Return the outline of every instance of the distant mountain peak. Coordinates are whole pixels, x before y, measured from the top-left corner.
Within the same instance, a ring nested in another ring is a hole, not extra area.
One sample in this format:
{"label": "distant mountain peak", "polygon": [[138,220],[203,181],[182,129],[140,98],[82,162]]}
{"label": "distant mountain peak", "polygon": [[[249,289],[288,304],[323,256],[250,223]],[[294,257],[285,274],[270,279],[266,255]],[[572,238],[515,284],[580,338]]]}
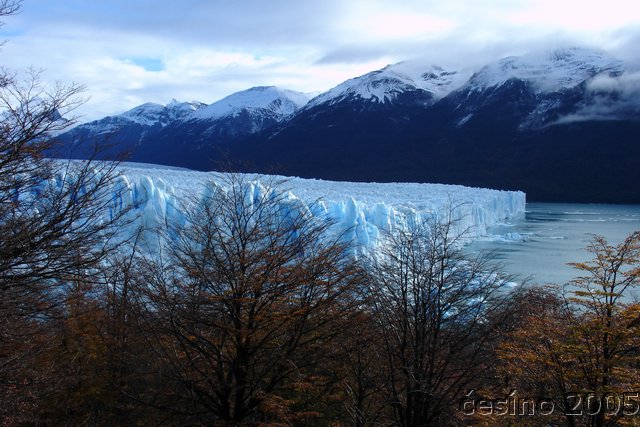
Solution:
{"label": "distant mountain peak", "polygon": [[440,66],[432,65],[424,65],[423,61],[413,60],[388,65],[381,69],[373,71],[358,77],[350,79],[311,100],[307,107],[311,107],[323,104],[331,105],[352,98],[359,99],[380,104],[395,101],[400,94],[411,92],[421,92],[427,97],[434,101],[442,98],[465,83],[472,74],[464,70],[446,69]]}
{"label": "distant mountain peak", "polygon": [[194,113],[192,118],[196,120],[209,120],[238,115],[241,111],[254,110],[262,110],[282,119],[292,114],[303,106],[308,102],[309,98],[306,94],[273,86],[257,86],[246,90],[234,93]]}
{"label": "distant mountain peak", "polygon": [[149,125],[159,121],[162,115],[166,110],[166,106],[161,104],[148,102],[138,106],[121,114],[120,117],[142,125]]}
{"label": "distant mountain peak", "polygon": [[604,72],[619,74],[623,72],[625,66],[622,62],[599,50],[577,47],[570,47],[549,51],[533,53],[520,56],[509,56],[491,64],[485,66],[473,75],[468,83],[473,90],[483,90],[490,87],[498,86],[511,79],[517,79],[529,82],[537,92],[544,93],[552,92],[575,87],[586,80]]}
{"label": "distant mountain peak", "polygon": [[115,117],[133,122],[145,126],[152,126],[158,124],[165,125],[174,120],[182,120],[189,116],[199,109],[203,108],[205,104],[196,101],[188,102],[180,102],[174,99],[166,105],[148,102],[133,108]]}
{"label": "distant mountain peak", "polygon": [[399,62],[346,81],[308,101],[310,95],[270,86],[258,86],[230,95],[210,105],[172,101],[166,105],[146,103],[120,115],[79,126],[59,136],[74,157],[86,146],[104,142],[108,148],[103,157],[127,151],[135,161],[211,170],[219,160],[232,160],[239,168],[256,172],[279,172],[284,174],[344,180],[429,181],[524,189],[536,200],[590,201],[640,203],[640,195],[636,184],[640,179],[637,165],[640,153],[636,135],[640,134],[640,73],[602,51],[574,46],[517,56],[510,56],[473,69],[433,65],[429,58]]}

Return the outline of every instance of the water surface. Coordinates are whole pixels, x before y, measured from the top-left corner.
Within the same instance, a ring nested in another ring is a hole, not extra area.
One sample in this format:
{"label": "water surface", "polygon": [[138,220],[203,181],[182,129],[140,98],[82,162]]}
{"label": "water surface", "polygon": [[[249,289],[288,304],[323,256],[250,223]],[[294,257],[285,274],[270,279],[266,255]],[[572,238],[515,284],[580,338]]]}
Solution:
{"label": "water surface", "polygon": [[[611,243],[618,244],[633,231],[640,230],[640,205],[569,204],[547,203],[527,203],[525,218],[491,228],[487,237],[471,244],[468,249],[472,251],[487,250],[493,251],[497,261],[503,263],[507,272],[517,274],[520,278],[529,277],[536,283],[550,283],[565,284],[577,275],[578,271],[566,263],[585,261],[593,258],[585,249],[594,234],[602,235]],[[636,294],[640,295],[640,289]]]}

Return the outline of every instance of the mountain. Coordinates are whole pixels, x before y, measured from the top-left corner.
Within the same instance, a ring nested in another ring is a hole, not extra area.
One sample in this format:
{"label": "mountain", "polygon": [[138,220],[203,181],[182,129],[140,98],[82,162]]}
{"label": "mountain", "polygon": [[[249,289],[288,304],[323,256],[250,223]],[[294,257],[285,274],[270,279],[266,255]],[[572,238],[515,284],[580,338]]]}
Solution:
{"label": "mountain", "polygon": [[[264,120],[270,120],[274,122],[280,122],[297,111],[309,101],[308,96],[302,93],[280,88],[273,86],[264,86],[260,87],[254,87],[244,91],[232,94],[196,112],[189,117],[190,120],[211,121],[238,116],[244,114]],[[249,131],[254,132],[265,127],[265,125],[258,125]]]}
{"label": "mountain", "polygon": [[202,107],[158,130],[153,136],[153,142],[140,143],[133,160],[160,163],[199,169],[213,169],[218,161],[227,159],[238,170],[348,181],[389,182],[434,182],[526,191],[529,200],[544,201],[640,203],[640,140],[640,92],[638,72],[627,69],[624,63],[600,51],[581,48],[569,48],[547,52],[508,57],[476,69],[451,69],[413,60],[395,64],[347,81],[305,103],[304,96],[273,88],[256,88],[230,96],[210,106]]}
{"label": "mountain", "polygon": [[[506,58],[476,70],[461,84],[448,84],[444,90],[418,96],[416,90],[404,91],[405,97],[390,98],[353,96],[331,98],[324,102],[314,100],[289,120],[231,149],[231,157],[252,165],[245,170],[272,171],[287,175],[338,180],[434,182],[526,191],[529,200],[542,201],[640,203],[640,140],[640,102],[636,92],[627,88],[634,74],[619,61],[602,52],[575,48],[519,57]],[[362,93],[370,85],[371,73],[349,82],[351,93]],[[377,82],[392,91],[398,84],[387,79]]]}
{"label": "mountain", "polygon": [[447,95],[451,91],[463,85],[470,75],[467,71],[450,70],[437,66],[430,66],[424,67],[414,62],[406,62],[390,65],[380,70],[371,72],[359,77],[348,80],[332,89],[314,98],[304,108],[310,109],[320,106],[330,106],[343,102],[370,103],[379,104],[390,103],[396,105],[410,103],[425,106],[430,105]]}
{"label": "mountain", "polygon": [[[77,126],[65,133],[58,136],[64,148],[63,153],[58,155],[80,158],[95,156],[99,158],[111,158],[123,155],[129,156],[142,146],[161,135],[167,127],[177,122],[184,120],[207,104],[196,102],[179,102],[174,100],[166,105],[151,103],[146,103],[119,115],[111,116]],[[99,146],[100,151],[96,152]]]}
{"label": "mountain", "polygon": [[199,102],[180,103],[174,100],[167,105],[148,103],[134,108],[124,113],[77,126],[59,137],[66,149],[64,155],[82,159],[92,154],[96,144],[102,147],[96,158],[112,158],[118,153],[125,153],[127,160],[203,168],[210,166],[209,155],[201,156],[217,144],[230,143],[249,135],[270,127],[286,119],[308,102],[309,98],[305,94],[270,86],[266,87],[254,87],[244,91],[235,93],[209,105]]}

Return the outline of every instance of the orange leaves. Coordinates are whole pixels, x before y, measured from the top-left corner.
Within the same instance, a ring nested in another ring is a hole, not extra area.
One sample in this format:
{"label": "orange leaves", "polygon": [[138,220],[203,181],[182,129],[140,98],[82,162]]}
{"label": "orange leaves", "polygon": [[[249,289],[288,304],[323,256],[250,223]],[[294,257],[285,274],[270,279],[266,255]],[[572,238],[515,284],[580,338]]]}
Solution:
{"label": "orange leaves", "polygon": [[[640,284],[638,265],[640,261],[640,233],[635,232],[618,245],[610,245],[602,236],[595,236],[587,249],[595,256],[591,261],[571,264],[584,274],[572,282],[574,287],[567,296],[560,296],[547,289],[540,289],[545,304],[539,304],[536,308],[523,304],[524,315],[515,329],[508,334],[498,350],[498,354],[504,365],[501,372],[510,381],[510,385],[530,393],[552,398],[564,414],[568,414],[567,397],[571,392],[588,392],[598,396],[605,396],[609,393],[622,394],[639,390],[640,339],[636,330],[640,323],[640,306],[636,303],[630,305],[626,292]],[[604,426],[617,421],[618,416],[601,411],[597,413],[583,412],[572,421],[567,418],[568,423],[581,419],[590,425]]]}

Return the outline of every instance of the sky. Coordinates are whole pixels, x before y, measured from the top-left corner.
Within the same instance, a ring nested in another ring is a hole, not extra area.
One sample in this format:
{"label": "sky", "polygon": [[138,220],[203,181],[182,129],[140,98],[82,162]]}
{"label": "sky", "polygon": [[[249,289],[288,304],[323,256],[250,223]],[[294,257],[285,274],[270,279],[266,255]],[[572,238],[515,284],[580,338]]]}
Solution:
{"label": "sky", "polygon": [[346,80],[400,61],[418,58],[428,64],[456,67],[475,67],[505,56],[561,47],[583,46],[601,49],[635,66],[640,63],[640,3],[634,0],[279,0],[23,0],[20,13],[3,18],[0,40],[6,40],[0,51],[0,64],[19,75],[30,67],[43,70],[42,79],[47,83],[82,84],[87,101],[79,108],[80,122],[122,112],[146,102],[169,103],[172,99],[212,103],[234,92],[261,85],[273,85],[304,92],[323,92]]}

